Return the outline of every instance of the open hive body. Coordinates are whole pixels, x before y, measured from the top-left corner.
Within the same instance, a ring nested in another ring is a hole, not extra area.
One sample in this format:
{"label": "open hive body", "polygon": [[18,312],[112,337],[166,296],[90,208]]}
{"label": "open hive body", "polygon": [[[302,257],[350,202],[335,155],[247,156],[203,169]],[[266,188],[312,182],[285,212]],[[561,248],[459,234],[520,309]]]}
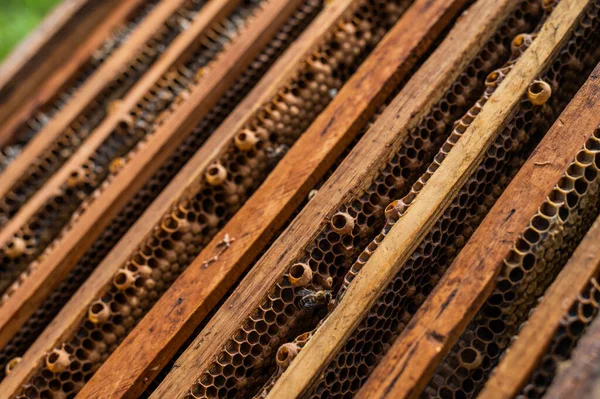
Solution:
{"label": "open hive body", "polygon": [[[85,0],[66,0],[45,23],[47,38],[36,32],[0,70],[1,117],[0,140],[0,398],[380,398],[562,397],[571,390],[581,397],[597,397],[600,290],[600,252],[596,244],[600,213],[600,2],[591,0],[142,0],[95,5]],[[37,99],[26,87],[40,87]]]}

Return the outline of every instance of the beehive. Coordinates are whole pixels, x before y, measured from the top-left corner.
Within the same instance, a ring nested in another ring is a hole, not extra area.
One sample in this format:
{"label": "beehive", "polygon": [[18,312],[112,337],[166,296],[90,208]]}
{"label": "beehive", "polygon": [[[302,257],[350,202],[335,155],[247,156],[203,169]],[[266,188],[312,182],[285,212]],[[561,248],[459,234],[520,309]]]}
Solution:
{"label": "beehive", "polygon": [[66,0],[44,24],[46,35],[35,33],[7,61],[0,73],[1,107],[0,156],[0,398],[497,398],[564,397],[570,390],[585,398],[598,393],[598,311],[600,304],[598,232],[600,161],[600,2],[593,0],[152,0],[113,1]]}

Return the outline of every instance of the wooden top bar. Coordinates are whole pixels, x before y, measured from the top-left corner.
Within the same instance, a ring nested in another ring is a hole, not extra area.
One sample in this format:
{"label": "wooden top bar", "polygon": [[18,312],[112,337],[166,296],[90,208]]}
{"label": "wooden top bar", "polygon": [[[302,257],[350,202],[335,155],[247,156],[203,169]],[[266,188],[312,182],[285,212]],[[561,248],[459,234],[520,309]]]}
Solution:
{"label": "wooden top bar", "polygon": [[[297,397],[307,389],[349,336],[391,280],[401,269],[404,263],[433,225],[480,162],[489,146],[512,115],[530,84],[549,64],[587,4],[584,0],[567,1],[560,3],[548,19],[530,48],[521,56],[511,71],[455,146],[381,244],[350,285],[343,298],[276,383],[268,398]],[[405,390],[411,385],[404,385]]]}
{"label": "wooden top bar", "polygon": [[62,2],[35,32],[20,46],[16,49],[0,71],[0,118],[3,122],[0,128],[0,146],[9,143],[16,132],[40,108],[50,101],[73,80],[77,78],[80,70],[104,41],[121,25],[127,20],[134,11],[144,4],[146,0],[91,2],[87,0],[71,0]]}
{"label": "wooden top bar", "polygon": [[510,249],[510,245],[528,225],[532,216],[560,178],[578,151],[592,134],[600,122],[596,104],[600,101],[600,67],[597,67],[590,77],[558,119],[499,199],[428,298],[397,340],[359,393],[358,397],[380,398],[389,397],[417,397],[460,335],[494,288],[495,280]]}
{"label": "wooden top bar", "polygon": [[[134,397],[140,393],[193,331],[195,327],[261,251],[343,149],[360,130],[364,123],[395,85],[406,76],[415,62],[464,2],[460,1],[446,1],[435,7],[427,8],[424,1],[418,1],[389,33],[338,94],[332,102],[304,134],[271,174],[264,184],[236,214],[222,230],[237,240],[209,269],[201,266],[217,252],[224,235],[219,233],[120,346],[111,357],[88,383],[81,393],[82,397]],[[112,375],[124,359],[129,359],[129,373],[114,384],[106,385],[106,375]],[[415,15],[423,15],[424,24],[413,24]],[[172,397],[176,393],[160,391],[157,396]],[[175,303],[178,309],[176,314],[170,311]],[[338,12],[330,17],[338,17]],[[108,392],[118,392],[111,396]],[[169,319],[165,324],[166,313]],[[330,18],[332,24],[336,19]]]}
{"label": "wooden top bar", "polygon": [[560,324],[561,320],[568,312],[588,283],[600,270],[600,247],[597,240],[600,235],[600,217],[590,229],[553,284],[545,293],[541,301],[518,334],[516,339],[511,345],[481,392],[479,397],[486,398],[513,398],[517,396],[540,362]]}

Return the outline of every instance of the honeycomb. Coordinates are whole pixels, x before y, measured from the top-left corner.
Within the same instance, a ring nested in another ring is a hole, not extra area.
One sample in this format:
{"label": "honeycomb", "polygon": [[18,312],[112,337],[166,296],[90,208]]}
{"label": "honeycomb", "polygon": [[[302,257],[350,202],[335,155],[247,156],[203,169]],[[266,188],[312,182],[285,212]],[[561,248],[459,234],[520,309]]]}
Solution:
{"label": "honeycomb", "polygon": [[[44,105],[17,130],[11,141],[0,150],[0,173],[22,152],[26,144],[63,108],[73,95],[110,55],[121,46],[135,29],[152,10],[160,0],[148,0],[137,8],[121,26],[116,27],[109,37],[105,39],[76,74],[72,81],[68,84],[49,101]],[[0,218],[0,226],[4,223]]]}
{"label": "honeycomb", "polygon": [[0,380],[4,378],[7,365],[20,357],[55,316],[113,247],[181,168],[201,146],[217,127],[266,72],[271,65],[298,36],[322,8],[322,0],[312,0],[301,6],[283,26],[261,53],[257,55],[249,66],[208,113],[200,123],[178,148],[174,154],[154,175],[126,206],[79,261],[66,278],[28,320],[15,336],[0,352]]}
{"label": "honeycomb", "polygon": [[[181,272],[194,258],[227,220],[255,190],[289,148],[336,94],[343,84],[398,18],[406,5],[392,7],[376,2],[364,2],[355,8],[355,12],[340,22],[321,45],[300,65],[295,77],[278,90],[273,98],[262,106],[245,126],[237,134],[220,158],[208,167],[202,179],[192,184],[135,252],[116,274],[104,294],[90,305],[87,316],[74,334],[48,355],[46,364],[41,366],[23,388],[21,397],[37,397],[62,392],[72,396],[91,375]],[[68,369],[62,369],[62,359],[69,358]],[[87,354],[83,362],[77,354]],[[55,368],[55,359],[59,367]]]}
{"label": "honeycomb", "polygon": [[[395,198],[407,194],[410,186],[422,173],[452,129],[452,123],[466,112],[480,96],[485,86],[483,82],[486,76],[499,66],[504,64],[510,53],[510,37],[534,27],[541,14],[537,3],[521,2],[516,5],[513,13],[460,76],[420,125],[412,131],[403,146],[391,158],[390,163],[381,167],[383,172],[364,193],[340,207],[334,214],[330,215],[316,239],[308,244],[303,255],[290,266],[289,273],[283,276],[263,300],[260,307],[253,311],[203,373],[198,381],[191,389],[189,397],[227,397],[248,396],[262,393],[260,389],[267,380],[269,375],[278,373],[277,356],[276,351],[278,346],[312,329],[327,310],[327,292],[336,290],[342,283],[342,279],[356,258],[384,224],[383,210]],[[322,302],[311,309],[303,309],[301,303],[306,296],[313,298],[318,295]]]}
{"label": "honeycomb", "polygon": [[[137,54],[118,76],[113,79],[70,126],[55,139],[28,167],[26,171],[0,200],[0,226],[4,225],[7,221],[17,213],[19,209],[68,159],[111,111],[111,107],[117,107],[120,99],[150,68],[166,49],[171,42],[188,26],[198,12],[206,2],[205,0],[188,0],[181,8],[167,19],[162,27],[143,47],[139,49]],[[131,126],[121,126],[121,133],[107,140],[108,151],[113,150],[119,141],[133,142],[137,136],[128,137]],[[106,166],[97,166],[91,164],[87,167],[105,172]],[[124,123],[133,124],[136,120],[126,119]],[[143,129],[140,125],[138,134],[144,134]],[[76,194],[69,197],[77,198]],[[98,172],[93,170],[89,173]],[[83,170],[78,173],[87,172]]]}
{"label": "honeycomb", "polygon": [[586,331],[587,327],[594,321],[600,308],[600,283],[598,275],[591,278],[585,288],[579,293],[575,302],[569,310],[562,318],[559,326],[552,339],[546,352],[540,360],[538,366],[533,372],[529,380],[517,398],[521,399],[542,397],[554,379],[562,364],[570,359],[572,351]]}
{"label": "honeycomb", "polygon": [[[600,206],[598,192],[598,165],[595,157],[600,148],[598,144],[599,132],[594,135],[577,155],[575,159],[517,241],[506,258],[494,290],[438,370],[423,393],[423,397],[462,398],[476,396],[489,374],[538,299],[556,276],[598,214]],[[566,97],[575,91],[577,84],[586,74],[577,71],[589,71],[587,64],[598,58],[598,51],[589,47],[599,37],[597,30],[600,2],[592,2],[568,42],[546,74],[546,79],[552,82],[553,91]]]}
{"label": "honeycomb", "polygon": [[[162,124],[175,108],[187,98],[197,79],[203,75],[228,43],[232,40],[245,25],[248,19],[260,4],[260,0],[246,0],[224,21],[219,22],[200,42],[199,47],[186,62],[173,66],[129,113],[128,118],[121,123],[83,164],[69,176],[61,186],[59,192],[48,199],[45,203],[0,250],[0,261],[3,265],[0,269],[0,291],[4,291],[19,276],[19,280],[10,291],[14,291],[20,282],[31,272],[31,266],[24,275],[20,275],[30,263],[34,260],[52,243],[46,252],[50,252],[61,241],[54,239],[68,231],[70,227],[110,183],[126,163]],[[185,26],[182,19],[178,24]]]}

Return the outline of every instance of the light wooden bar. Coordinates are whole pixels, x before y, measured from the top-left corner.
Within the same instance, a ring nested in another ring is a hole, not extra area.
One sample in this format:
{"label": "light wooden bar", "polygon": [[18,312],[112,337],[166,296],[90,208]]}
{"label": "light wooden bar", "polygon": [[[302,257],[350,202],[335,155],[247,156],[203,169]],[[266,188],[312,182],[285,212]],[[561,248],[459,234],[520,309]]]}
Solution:
{"label": "light wooden bar", "polygon": [[480,398],[512,398],[518,395],[536,368],[560,325],[560,321],[576,301],[578,296],[585,288],[591,278],[598,275],[600,268],[600,247],[597,240],[600,235],[600,219],[597,219],[552,285],[545,293],[541,301],[518,334],[516,340],[512,343],[480,394]]}
{"label": "light wooden bar", "polygon": [[[540,205],[551,191],[577,153],[600,123],[597,106],[600,102],[600,67],[597,67],[588,80],[569,104],[499,199],[438,284],[370,377],[357,397],[380,398],[417,397],[468,324],[493,290],[497,275],[501,271],[504,259],[509,252],[510,246],[527,226]],[[517,368],[524,379],[527,374],[523,369]],[[528,346],[538,345],[535,340],[526,342]]]}
{"label": "light wooden bar", "polygon": [[0,175],[0,197],[5,196],[11,188],[27,171],[32,161],[39,157],[48,146],[53,143],[102,91],[126,66],[133,58],[137,54],[137,50],[143,46],[164,24],[167,19],[188,0],[170,0],[159,3],[131,35],[125,44],[120,47],[109,59],[105,61],[75,94],[68,103],[26,146],[13,162]]}
{"label": "light wooden bar", "polygon": [[[226,51],[191,94],[187,101],[173,114],[155,134],[153,138],[123,169],[102,194],[102,199],[93,203],[63,238],[63,242],[39,267],[26,281],[27,289],[14,292],[15,299],[25,292],[35,293],[13,318],[4,318],[4,306],[0,315],[11,327],[0,332],[0,341],[6,342],[49,293],[48,282],[60,280],[70,269],[109,223],[172,153],[185,137],[198,123],[271,38],[301,2],[301,0],[268,1],[253,18],[253,22]],[[144,214],[155,220],[151,225],[143,216],[106,258],[27,352],[20,363],[0,384],[0,392],[18,392],[21,386],[37,368],[47,353],[60,341],[66,339],[79,324],[82,315],[86,313],[90,302],[110,283],[115,273],[137,246],[141,234],[147,234],[164,213],[155,213],[156,207],[168,207],[172,202],[172,197],[161,195]],[[195,156],[196,162],[190,161],[169,186],[182,191],[190,184],[190,175],[182,174],[185,169],[189,171],[207,166],[215,154],[228,143],[218,131],[229,132],[224,123],[210,138]],[[245,101],[238,111],[229,117],[229,128],[245,121],[238,118],[250,109],[258,109],[260,103]],[[288,51],[271,70],[294,72],[293,65],[287,64],[299,55]],[[273,82],[263,80],[262,85],[272,88]],[[234,130],[231,130],[229,138],[233,138]],[[301,37],[296,43],[304,43]],[[269,90],[268,97],[272,96],[273,92]],[[23,299],[14,301],[21,304]]]}
{"label": "light wooden bar", "polygon": [[[405,77],[418,58],[465,2],[448,0],[428,9],[425,1],[417,1],[361,66],[328,107],[302,136],[294,147],[278,165],[263,185],[221,231],[235,238],[232,247],[207,268],[201,266],[218,251],[223,234],[218,234],[105,363],[80,393],[80,397],[137,397],[188,337],[199,323],[266,245],[348,143],[360,130],[364,122],[397,83]],[[106,376],[114,374],[117,369],[121,370],[121,378],[113,384],[106,384]],[[120,366],[125,358],[129,361],[126,376]],[[417,14],[426,24],[414,24]],[[173,392],[159,394],[170,398]],[[171,312],[175,303],[179,312]]]}
{"label": "light wooden bar", "polygon": [[552,60],[587,4],[584,0],[561,1],[542,28],[535,41],[519,60],[470,126],[404,214],[394,226],[346,291],[343,299],[332,312],[279,379],[267,398],[297,397],[310,387],[312,382],[333,357],[362,319],[394,276],[401,270],[402,266],[449,204],[482,159],[487,149],[513,114],[530,84]]}
{"label": "light wooden bar", "polygon": [[88,0],[69,0],[60,4],[36,31],[21,45],[13,53],[0,70],[0,118],[3,122],[0,128],[0,146],[9,142],[18,129],[42,107],[54,98],[77,77],[80,70],[104,41],[131,16],[134,11],[144,4],[147,0],[135,0],[123,2],[112,0],[94,4]]}
{"label": "light wooden bar", "polygon": [[48,199],[60,192],[60,188],[68,179],[98,148],[114,130],[119,122],[123,120],[136,105],[144,98],[157,82],[172,66],[176,65],[197,47],[198,39],[204,35],[212,26],[223,18],[239,4],[240,0],[215,0],[208,3],[201,10],[188,28],[178,36],[151,68],[130,90],[122,100],[118,108],[111,112],[97,128],[90,134],[88,138],[57,172],[20,208],[18,212],[0,231],[0,247],[6,243],[39,209],[45,205]]}
{"label": "light wooden bar", "polygon": [[[343,203],[363,192],[371,183],[384,163],[402,146],[409,130],[418,125],[431,108],[449,88],[461,72],[471,61],[514,7],[515,2],[509,0],[500,2],[485,0],[477,3],[464,15],[460,18],[446,39],[415,74],[400,93],[391,103],[346,159],[265,254],[252,268],[236,290],[221,307],[218,312],[178,360],[170,373],[154,393],[152,397],[183,397],[185,392],[211,363],[229,339],[252,311],[260,304],[265,294],[287,270],[319,232],[329,216]],[[197,259],[204,260],[211,254],[206,252]],[[235,251],[235,241],[230,249]]]}

